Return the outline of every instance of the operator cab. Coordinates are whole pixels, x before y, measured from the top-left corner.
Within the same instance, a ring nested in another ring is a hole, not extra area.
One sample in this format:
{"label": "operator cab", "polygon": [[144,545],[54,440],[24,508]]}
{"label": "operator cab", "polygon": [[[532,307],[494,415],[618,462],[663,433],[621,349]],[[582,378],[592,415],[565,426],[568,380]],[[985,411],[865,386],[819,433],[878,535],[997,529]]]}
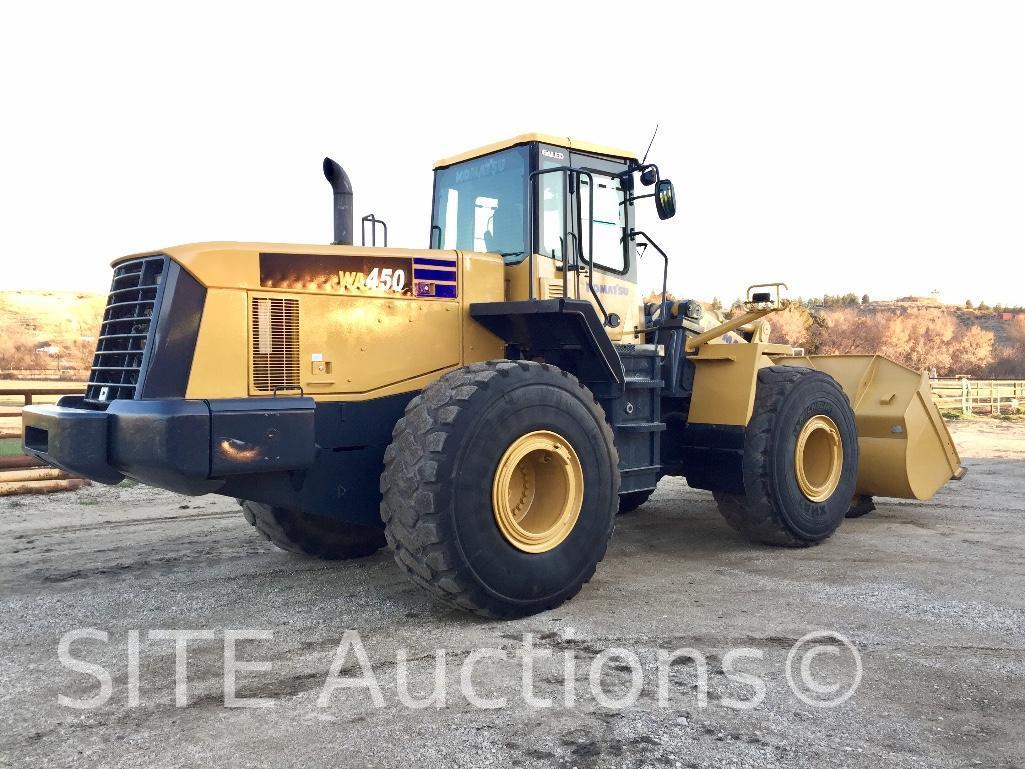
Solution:
{"label": "operator cab", "polygon": [[[627,205],[627,190],[623,187],[637,161],[632,153],[532,134],[474,150],[436,163],[432,219],[431,248],[500,253],[508,264],[516,264],[526,257],[528,239],[535,253],[563,262],[568,232],[571,249],[577,230],[573,207],[567,204],[571,173],[552,170],[566,167],[587,171],[596,179],[595,218],[596,258],[599,264],[622,273],[628,262],[624,233],[633,220],[632,204]],[[590,178],[583,177],[581,194],[584,241],[589,233]],[[533,210],[527,212],[528,200]]]}
{"label": "operator cab", "polygon": [[[511,294],[507,299],[547,298],[562,296],[593,300],[608,321],[610,315],[622,316],[627,305],[638,306],[636,246],[634,237],[634,199],[655,195],[634,196],[634,171],[642,171],[642,183],[653,183],[658,174],[655,166],[642,166],[634,153],[540,134],[527,134],[439,161],[435,166],[430,248],[500,254],[509,269]],[[659,195],[672,204],[672,184],[668,180],[660,181]],[[654,169],[655,176],[645,179],[646,169]]]}

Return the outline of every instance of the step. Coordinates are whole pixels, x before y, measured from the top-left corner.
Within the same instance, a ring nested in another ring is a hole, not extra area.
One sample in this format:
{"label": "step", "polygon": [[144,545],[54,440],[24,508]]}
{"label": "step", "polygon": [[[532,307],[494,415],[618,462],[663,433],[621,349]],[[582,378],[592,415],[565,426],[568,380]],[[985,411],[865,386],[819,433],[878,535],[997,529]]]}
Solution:
{"label": "step", "polygon": [[626,423],[616,424],[613,428],[617,431],[643,433],[660,432],[666,430],[666,424],[663,422],[641,422],[637,423]]}
{"label": "step", "polygon": [[661,472],[662,467],[657,465],[645,466],[633,468],[621,469],[620,472],[621,476],[625,476],[646,473]]}
{"label": "step", "polygon": [[627,377],[625,380],[625,384],[628,389],[633,388],[639,389],[646,388],[661,388],[665,385],[661,379],[637,378]]}

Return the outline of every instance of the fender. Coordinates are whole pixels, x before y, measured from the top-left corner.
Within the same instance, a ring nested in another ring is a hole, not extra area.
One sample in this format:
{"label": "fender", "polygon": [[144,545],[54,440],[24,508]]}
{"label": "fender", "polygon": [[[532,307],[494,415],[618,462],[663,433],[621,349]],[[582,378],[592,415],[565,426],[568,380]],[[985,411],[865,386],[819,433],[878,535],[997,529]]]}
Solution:
{"label": "fender", "polygon": [[606,333],[593,306],[588,301],[569,299],[536,300],[474,303],[469,306],[470,316],[508,344],[517,346],[527,358],[541,357],[569,371],[586,383],[605,385],[603,396],[617,397],[622,394],[625,380],[624,366],[614,345]]}

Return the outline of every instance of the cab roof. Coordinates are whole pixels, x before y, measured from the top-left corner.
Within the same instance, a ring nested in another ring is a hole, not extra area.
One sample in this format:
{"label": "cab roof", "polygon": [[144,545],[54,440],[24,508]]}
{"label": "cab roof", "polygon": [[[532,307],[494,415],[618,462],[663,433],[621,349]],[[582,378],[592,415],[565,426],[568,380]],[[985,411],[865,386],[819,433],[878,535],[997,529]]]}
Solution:
{"label": "cab roof", "polygon": [[566,137],[559,137],[545,134],[533,133],[528,133],[474,149],[437,161],[434,165],[435,169],[442,168],[463,161],[495,152],[517,145],[533,142],[539,142],[578,151],[615,157],[625,159],[638,159],[635,153],[582,141]]}

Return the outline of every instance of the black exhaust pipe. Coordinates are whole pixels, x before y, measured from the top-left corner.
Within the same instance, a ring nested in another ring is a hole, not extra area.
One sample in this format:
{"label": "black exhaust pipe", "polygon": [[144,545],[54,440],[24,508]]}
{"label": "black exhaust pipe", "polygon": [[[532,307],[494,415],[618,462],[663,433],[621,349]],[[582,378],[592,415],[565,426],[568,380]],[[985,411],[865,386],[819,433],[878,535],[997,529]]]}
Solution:
{"label": "black exhaust pipe", "polygon": [[324,175],[333,188],[333,207],[334,245],[353,245],[353,212],[352,203],[353,189],[349,178],[341,166],[331,158],[325,157],[323,164]]}

